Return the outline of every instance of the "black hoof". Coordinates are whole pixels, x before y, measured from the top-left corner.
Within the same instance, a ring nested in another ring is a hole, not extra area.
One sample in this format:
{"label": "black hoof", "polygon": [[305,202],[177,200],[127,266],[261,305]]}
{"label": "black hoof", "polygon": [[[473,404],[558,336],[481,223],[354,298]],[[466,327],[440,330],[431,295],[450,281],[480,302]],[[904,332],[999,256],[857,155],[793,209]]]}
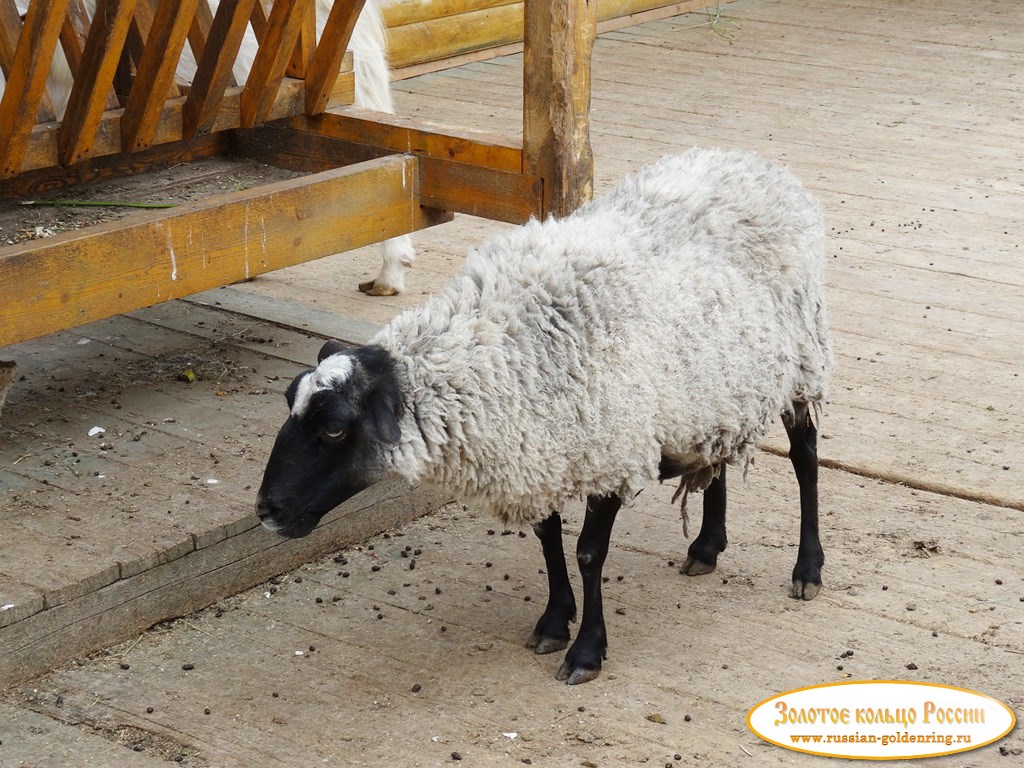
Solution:
{"label": "black hoof", "polygon": [[534,650],[535,654],[542,655],[565,649],[568,645],[568,637],[563,639],[543,636],[533,633],[526,643],[526,647]]}
{"label": "black hoof", "polygon": [[718,554],[725,550],[727,543],[724,537],[718,538],[703,538],[699,536],[690,544],[687,557],[680,569],[681,573],[691,576],[704,575],[712,572],[716,569]]}
{"label": "black hoof", "polygon": [[791,596],[796,599],[801,599],[807,601],[812,600],[818,593],[821,587],[820,583],[811,583],[794,580],[792,585]]}
{"label": "black hoof", "polygon": [[793,571],[791,597],[796,599],[809,600],[813,599],[819,592],[822,584],[821,575],[821,562],[808,562],[802,563],[798,561]]}
{"label": "black hoof", "polygon": [[716,567],[716,562],[707,563],[692,556],[688,556],[680,568],[680,573],[690,576],[695,576],[707,574],[713,572]]}
{"label": "black hoof", "polygon": [[576,642],[572,645],[556,675],[556,679],[574,685],[591,681],[599,676],[602,665],[602,660],[607,656],[606,649],[594,643],[581,643],[578,637]]}

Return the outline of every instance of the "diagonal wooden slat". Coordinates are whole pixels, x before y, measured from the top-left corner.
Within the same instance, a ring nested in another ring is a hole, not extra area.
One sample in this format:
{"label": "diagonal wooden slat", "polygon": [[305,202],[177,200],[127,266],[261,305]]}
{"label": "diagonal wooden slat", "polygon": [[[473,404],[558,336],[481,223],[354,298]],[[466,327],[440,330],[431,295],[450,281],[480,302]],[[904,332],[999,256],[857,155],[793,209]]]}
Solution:
{"label": "diagonal wooden slat", "polygon": [[311,114],[318,114],[324,111],[334,81],[338,75],[342,61],[357,19],[363,8],[366,0],[337,0],[332,7],[327,19],[321,38],[306,73],[306,113]]}
{"label": "diagonal wooden slat", "polygon": [[[23,25],[14,0],[0,0],[0,69],[4,74],[5,78],[9,79],[11,66],[12,66],[19,36]],[[45,122],[55,119],[55,110],[48,94],[44,91],[43,97],[38,112],[38,122]]]}
{"label": "diagonal wooden slat", "polygon": [[[45,97],[46,80],[57,44],[68,0],[35,0],[30,6],[22,28],[17,17],[21,32],[11,57],[9,70],[5,74],[7,80],[3,96],[0,100],[0,177],[11,176],[20,170],[28,145],[28,141]],[[14,7],[12,2],[4,0],[5,16]],[[0,39],[6,36],[0,30]],[[4,47],[9,48],[9,39]],[[52,105],[49,110],[52,120]]]}
{"label": "diagonal wooden slat", "polygon": [[197,70],[183,109],[183,137],[187,138],[208,133],[214,122],[224,93],[233,80],[232,67],[246,30],[255,0],[221,0],[203,52],[197,63]]}
{"label": "diagonal wooden slat", "polygon": [[[60,42],[73,77],[80,70],[84,47],[88,33],[90,22],[89,15],[83,0],[69,0],[67,11],[60,35]],[[116,109],[119,105],[116,94],[112,89],[107,98],[107,109]]]}
{"label": "diagonal wooden slat", "polygon": [[149,36],[137,69],[136,78],[121,121],[121,143],[124,151],[138,151],[151,145],[166,97],[168,90],[173,83],[176,67],[192,23],[198,0],[162,0],[157,8]]}
{"label": "diagonal wooden slat", "polygon": [[208,39],[210,35],[214,19],[208,0],[199,0],[188,31],[188,39],[194,58],[198,62],[205,51]]}
{"label": "diagonal wooden slat", "polygon": [[268,12],[265,4],[265,0],[258,0],[252,8],[251,21],[253,32],[257,40],[257,43],[261,43],[265,34],[268,23]]}
{"label": "diagonal wooden slat", "polygon": [[243,90],[241,104],[241,124],[244,129],[263,123],[276,95],[304,21],[304,16],[312,5],[312,0],[275,0],[264,36],[261,42],[253,66]]}
{"label": "diagonal wooden slat", "polygon": [[135,69],[142,56],[152,25],[153,13],[157,0],[138,0],[130,24],[125,46],[119,60],[115,80],[115,89],[122,104],[126,104],[133,83]]}
{"label": "diagonal wooden slat", "polygon": [[[10,76],[10,71],[22,27],[22,20],[18,13],[17,8],[13,0],[3,0],[0,4],[0,68],[8,80]],[[47,122],[53,120],[56,112],[49,93],[44,89],[37,116],[39,122]]]}
{"label": "diagonal wooden slat", "polygon": [[299,78],[305,78],[311,60],[316,48],[316,10],[314,2],[305,12],[302,25],[299,34],[292,56],[286,71],[287,76]]}
{"label": "diagonal wooden slat", "polygon": [[80,161],[90,156],[92,145],[103,114],[107,90],[111,85],[136,7],[136,0],[99,0],[83,53],[82,66],[72,89],[68,105],[58,138],[58,154],[60,162],[65,165]]}

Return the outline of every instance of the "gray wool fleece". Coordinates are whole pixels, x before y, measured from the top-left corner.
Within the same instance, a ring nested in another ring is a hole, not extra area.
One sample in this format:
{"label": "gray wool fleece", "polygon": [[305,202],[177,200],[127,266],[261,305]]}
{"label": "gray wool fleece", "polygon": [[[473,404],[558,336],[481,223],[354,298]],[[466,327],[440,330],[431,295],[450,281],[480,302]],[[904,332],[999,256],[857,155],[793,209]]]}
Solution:
{"label": "gray wool fleece", "polygon": [[628,501],[657,475],[662,454],[688,467],[683,480],[693,490],[706,486],[720,462],[745,464],[777,414],[791,409],[792,400],[822,403],[833,364],[824,293],[823,227],[818,206],[791,173],[749,152],[695,149],[664,159],[620,181],[610,192],[562,220],[534,221],[492,239],[468,257],[464,271],[442,293],[393,319],[373,340],[396,356],[409,406],[403,418],[401,443],[387,457],[396,474],[442,487],[463,502],[489,510],[511,525],[529,525],[546,517],[571,497],[617,492]]}

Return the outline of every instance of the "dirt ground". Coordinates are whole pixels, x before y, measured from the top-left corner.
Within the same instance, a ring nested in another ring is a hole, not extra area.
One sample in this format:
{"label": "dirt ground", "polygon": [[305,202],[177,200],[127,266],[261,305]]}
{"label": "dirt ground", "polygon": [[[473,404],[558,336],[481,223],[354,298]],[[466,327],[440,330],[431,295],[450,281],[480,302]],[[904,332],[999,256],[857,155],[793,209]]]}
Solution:
{"label": "dirt ground", "polygon": [[[797,489],[778,428],[744,482],[736,472],[730,483],[729,544],[714,574],[692,578],[677,573],[687,545],[671,485],[650,488],[619,515],[605,572],[610,655],[598,680],[571,688],[553,679],[562,655],[536,656],[524,646],[546,598],[540,548],[531,531],[513,531],[456,504],[272,578],[205,610],[160,625],[0,694],[0,767],[289,766],[740,766],[825,765],[827,760],[770,746],[746,729],[746,711],[776,692],[834,680],[891,679],[943,683],[985,692],[1024,715],[1024,388],[1024,282],[1020,255],[1024,170],[1020,117],[1024,8],[1013,2],[895,4],[878,0],[742,0],[715,19],[697,13],[603,35],[595,48],[593,126],[598,192],[641,163],[692,143],[753,147],[790,165],[823,202],[829,230],[829,289],[839,368],[820,441],[824,590],[808,604],[786,596],[798,534]],[[283,410],[281,395],[289,377],[311,362],[320,339],[272,318],[339,315],[379,324],[445,284],[468,246],[502,225],[459,216],[454,223],[416,234],[419,258],[402,297],[370,299],[354,290],[380,263],[375,247],[282,271],[232,289],[281,310],[271,318],[178,302],[42,340],[17,351],[29,379],[15,384],[0,430],[3,473],[0,602],[84,599],[169,554],[181,540],[200,541],[208,524],[251,525],[252,488]],[[520,57],[513,56],[396,83],[401,113],[435,118],[442,98],[446,122],[486,129],[520,125]],[[201,164],[172,169],[155,181],[90,190],[90,197],[162,202],[253,183],[272,169]],[[0,244],[98,221],[122,209],[14,208],[0,205]],[[1024,737],[1019,727],[996,745],[912,764],[980,768],[1024,764]],[[566,512],[566,551],[570,552],[583,515],[578,502]],[[91,443],[83,435],[101,417],[111,433]],[[184,369],[199,373],[198,388],[179,380]],[[695,529],[700,497],[691,499],[691,529]],[[256,555],[231,567],[260,569]]]}

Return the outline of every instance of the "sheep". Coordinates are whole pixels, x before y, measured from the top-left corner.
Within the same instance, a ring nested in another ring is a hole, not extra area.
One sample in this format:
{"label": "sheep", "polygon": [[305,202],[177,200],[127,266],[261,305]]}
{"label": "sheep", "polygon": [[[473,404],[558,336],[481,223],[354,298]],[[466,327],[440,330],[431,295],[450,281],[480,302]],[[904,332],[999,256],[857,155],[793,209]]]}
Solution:
{"label": "sheep", "polygon": [[825,399],[833,362],[824,293],[823,227],[818,206],[791,173],[750,152],[695,148],[625,177],[608,193],[561,220],[531,221],[470,252],[463,272],[440,294],[394,318],[363,348],[325,342],[316,368],[298,375],[285,393],[290,412],[270,453],[254,509],[265,527],[290,538],[307,535],[326,512],[378,480],[392,475],[440,487],[465,504],[494,513],[509,527],[532,525],[541,544],[549,581],[549,601],[527,644],[540,654],[565,649],[576,607],[563,553],[560,512],[567,498],[586,496],[586,513],[576,552],[585,594],[581,626],[556,676],[574,685],[597,677],[608,648],[601,599],[601,574],[616,513],[651,481],[680,477],[680,492],[704,490],[702,526],[680,570],[691,576],[712,571],[725,544],[726,464],[746,466],[776,414],[781,413],[800,490],[800,543],[790,595],[808,601],[819,592],[824,557],[818,534],[816,428],[813,416]]}
{"label": "sheep", "polygon": [[[353,53],[356,74],[355,105],[361,107],[391,114],[395,114],[387,54],[386,29],[378,0],[366,0],[352,34],[349,45]],[[358,284],[359,291],[374,296],[394,296],[404,290],[405,268],[411,266],[416,256],[410,236],[404,235],[387,240],[382,245],[382,263],[376,278]],[[73,77],[64,53],[59,46],[56,50],[48,79],[48,89],[59,121],[63,116],[73,83]],[[247,29],[236,58],[234,73],[238,83],[244,83],[255,59],[258,43],[251,29]],[[198,67],[190,47],[185,45],[176,72],[176,79],[182,83],[191,83]],[[334,0],[316,0],[317,36],[321,36]],[[96,0],[85,0],[85,8],[90,17],[95,14]],[[27,13],[28,0],[17,0],[18,12]],[[220,0],[210,0],[211,9],[216,12]],[[0,73],[0,98],[5,88],[4,78]]]}

